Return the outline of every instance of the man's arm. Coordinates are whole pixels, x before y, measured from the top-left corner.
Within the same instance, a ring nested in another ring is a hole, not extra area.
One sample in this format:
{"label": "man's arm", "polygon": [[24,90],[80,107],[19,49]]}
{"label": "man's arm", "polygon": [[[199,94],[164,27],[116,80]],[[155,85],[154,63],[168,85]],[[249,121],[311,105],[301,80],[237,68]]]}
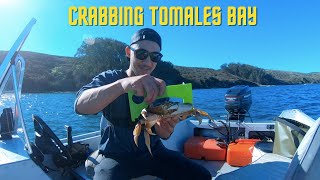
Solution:
{"label": "man's arm", "polygon": [[116,82],[99,87],[86,90],[81,94],[77,101],[76,106],[76,111],[82,114],[95,114],[99,112],[105,108],[108,105],[125,92],[122,86],[120,81],[116,81]]}
{"label": "man's arm", "polygon": [[95,114],[101,111],[118,97],[123,94],[129,91],[133,91],[139,96],[143,96],[147,94],[145,101],[149,103],[153,102],[158,96],[163,94],[165,90],[165,83],[163,80],[153,77],[149,75],[143,75],[139,76],[130,77],[118,80],[113,83],[109,84],[99,87],[86,90],[81,94],[76,103],[76,111],[82,114]]}

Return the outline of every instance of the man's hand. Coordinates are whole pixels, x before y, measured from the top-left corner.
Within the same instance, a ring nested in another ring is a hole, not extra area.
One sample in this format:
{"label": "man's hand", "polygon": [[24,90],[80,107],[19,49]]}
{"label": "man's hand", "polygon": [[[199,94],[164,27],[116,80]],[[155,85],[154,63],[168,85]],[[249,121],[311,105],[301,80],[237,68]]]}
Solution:
{"label": "man's hand", "polygon": [[126,93],[129,91],[134,91],[136,96],[142,96],[147,95],[144,100],[146,102],[150,104],[151,103],[159,96],[163,95],[166,85],[164,81],[162,80],[149,75],[142,75],[138,76],[130,77],[119,80],[120,81],[124,91]]}
{"label": "man's hand", "polygon": [[165,118],[158,121],[155,125],[156,134],[160,136],[160,137],[164,139],[168,139],[173,132],[174,130],[174,128],[179,121],[178,117],[175,117],[171,118]]}

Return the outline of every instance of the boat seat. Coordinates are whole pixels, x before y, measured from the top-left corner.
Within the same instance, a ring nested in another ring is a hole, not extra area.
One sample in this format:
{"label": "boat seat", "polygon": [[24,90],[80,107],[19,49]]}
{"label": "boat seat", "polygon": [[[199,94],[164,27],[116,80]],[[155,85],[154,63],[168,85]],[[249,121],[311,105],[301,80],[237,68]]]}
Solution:
{"label": "boat seat", "polygon": [[233,180],[240,179],[255,179],[259,178],[259,180],[270,179],[275,179],[298,180],[303,179],[305,180],[318,179],[319,173],[318,173],[320,165],[320,117],[314,123],[312,127],[309,129],[298,148],[292,160],[290,159],[276,154],[268,153],[264,155],[259,159],[251,164],[229,173],[224,174],[220,174],[216,179],[222,180],[233,179]]}

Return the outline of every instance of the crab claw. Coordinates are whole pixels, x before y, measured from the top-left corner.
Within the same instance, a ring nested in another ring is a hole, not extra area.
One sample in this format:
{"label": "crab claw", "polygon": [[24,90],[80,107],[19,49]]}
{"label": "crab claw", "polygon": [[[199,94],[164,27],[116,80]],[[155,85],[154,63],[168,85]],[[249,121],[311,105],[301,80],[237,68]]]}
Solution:
{"label": "crab claw", "polygon": [[145,129],[149,135],[156,135],[156,134],[152,132],[151,128],[147,128]]}
{"label": "crab claw", "polygon": [[202,119],[197,115],[195,115],[196,118],[199,122],[199,126],[202,122]]}
{"label": "crab claw", "polygon": [[148,133],[150,135],[156,135],[156,134],[152,132],[151,128],[153,127],[156,122],[157,121],[146,121],[145,124],[145,129]]}
{"label": "crab claw", "polygon": [[137,147],[138,147],[138,138],[141,132],[142,126],[140,120],[136,125],[134,130],[133,133],[134,137],[134,141]]}
{"label": "crab claw", "polygon": [[213,123],[214,123],[215,126],[218,127],[214,122],[214,120],[207,112],[200,110],[197,109],[196,112],[196,116],[200,123],[199,123],[200,125],[202,120],[200,121],[199,119],[201,118],[198,118],[199,115],[208,117],[211,121]]}
{"label": "crab claw", "polygon": [[147,114],[148,114],[146,110],[147,109],[143,109],[141,112],[141,114],[145,120],[147,118]]}
{"label": "crab claw", "polygon": [[207,116],[208,118],[209,114],[207,112],[197,109],[196,109],[196,112],[203,116]]}
{"label": "crab claw", "polygon": [[153,155],[151,151],[150,142],[150,138],[149,134],[145,129],[144,133],[145,143],[151,155],[152,157]]}

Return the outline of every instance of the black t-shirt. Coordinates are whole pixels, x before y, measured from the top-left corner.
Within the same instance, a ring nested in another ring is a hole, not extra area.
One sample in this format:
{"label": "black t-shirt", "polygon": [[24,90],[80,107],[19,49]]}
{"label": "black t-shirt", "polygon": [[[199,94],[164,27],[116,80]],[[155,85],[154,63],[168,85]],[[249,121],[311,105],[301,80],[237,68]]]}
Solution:
{"label": "black t-shirt", "polygon": [[[133,139],[133,135],[134,125],[131,121],[130,111],[128,99],[128,93],[121,95],[106,107],[103,110],[103,115],[107,120],[107,125],[104,129],[99,147],[101,153],[107,156],[132,156],[137,156],[142,155],[148,152],[142,131],[139,137],[139,149],[135,144]],[[110,70],[103,72],[93,78],[92,82],[84,86],[78,91],[77,95],[77,99],[83,91],[89,89],[98,87],[112,83],[120,79],[128,77],[125,71],[119,70]],[[150,135],[151,141],[151,147],[153,151],[164,147],[159,137],[160,136],[156,136]]]}

